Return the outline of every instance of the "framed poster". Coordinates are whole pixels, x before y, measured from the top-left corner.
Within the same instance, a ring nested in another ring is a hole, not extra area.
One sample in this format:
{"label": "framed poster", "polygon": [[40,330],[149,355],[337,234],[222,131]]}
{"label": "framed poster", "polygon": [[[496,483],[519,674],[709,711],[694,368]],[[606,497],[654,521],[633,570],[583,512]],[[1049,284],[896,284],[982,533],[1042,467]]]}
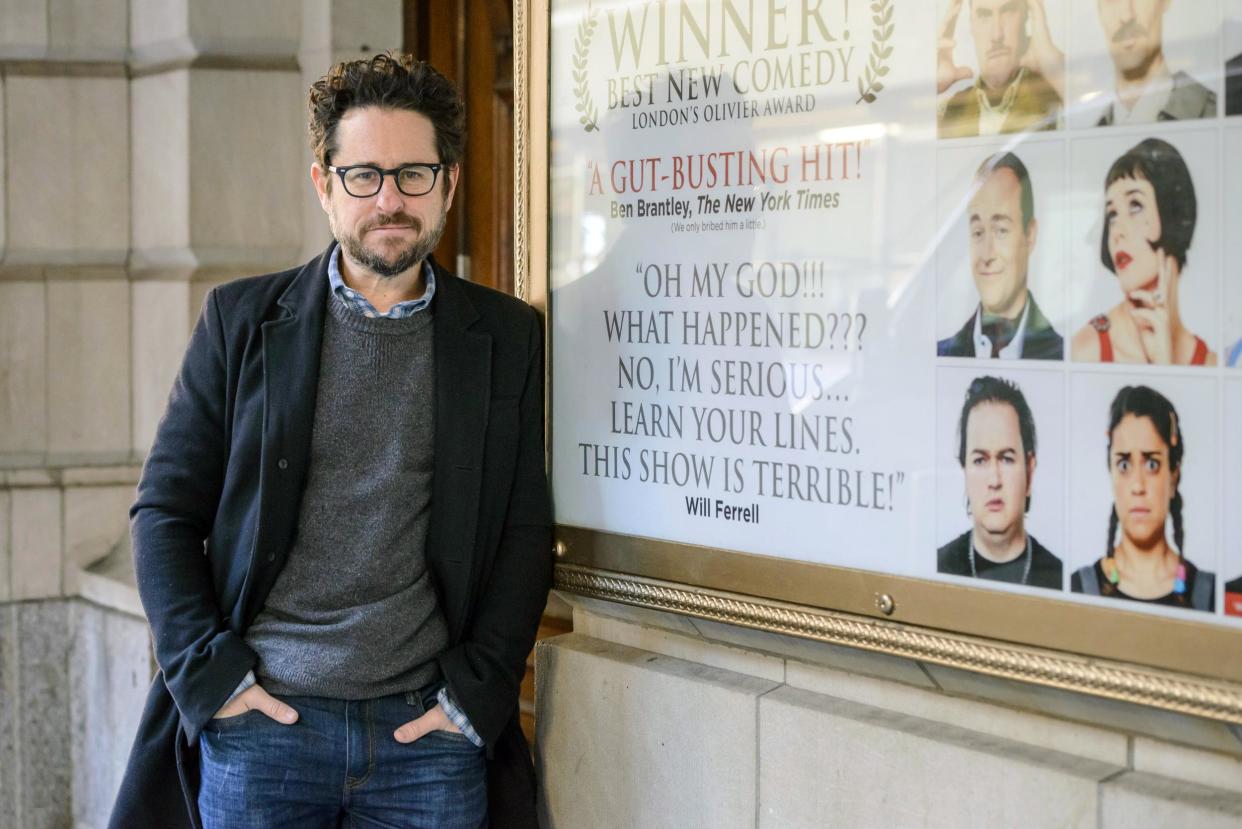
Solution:
{"label": "framed poster", "polygon": [[1242,127],[1225,113],[1236,3],[1132,4],[1102,0],[1072,25],[1070,0],[562,0],[518,4],[518,284],[547,314],[549,345],[549,459],[561,553],[557,584],[566,589],[1242,722],[1242,660],[1220,659],[1242,649],[1242,529],[1237,523],[1242,321],[1242,293],[1230,276],[1242,213]]}

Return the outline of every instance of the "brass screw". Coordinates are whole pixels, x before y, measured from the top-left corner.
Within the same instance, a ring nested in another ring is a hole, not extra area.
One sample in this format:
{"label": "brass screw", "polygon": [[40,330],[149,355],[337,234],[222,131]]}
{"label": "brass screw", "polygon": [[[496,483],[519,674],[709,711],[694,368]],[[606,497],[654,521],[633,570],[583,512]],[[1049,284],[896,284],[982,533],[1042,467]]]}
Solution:
{"label": "brass screw", "polygon": [[896,607],[896,603],[894,599],[891,595],[886,593],[882,594],[875,594],[876,605],[880,612],[887,616],[891,616],[895,611]]}
{"label": "brass screw", "polygon": [[554,542],[554,548],[553,546],[554,553],[557,558],[564,558],[568,551],[568,547],[564,541],[559,539]]}

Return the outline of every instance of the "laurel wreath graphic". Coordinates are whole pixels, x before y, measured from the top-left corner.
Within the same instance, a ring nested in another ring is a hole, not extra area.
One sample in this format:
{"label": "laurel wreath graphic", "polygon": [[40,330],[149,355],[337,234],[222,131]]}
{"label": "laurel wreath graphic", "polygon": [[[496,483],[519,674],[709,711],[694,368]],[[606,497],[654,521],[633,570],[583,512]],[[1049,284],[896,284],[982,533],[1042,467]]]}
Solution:
{"label": "laurel wreath graphic", "polygon": [[888,75],[890,68],[885,62],[892,56],[893,47],[889,45],[894,29],[892,0],[878,0],[870,5],[873,16],[874,27],[870,58],[866,70],[858,79],[859,97],[856,103],[866,102],[870,104],[876,101],[878,94],[884,89],[884,85],[880,79]]}
{"label": "laurel wreath graphic", "polygon": [[579,114],[579,121],[586,132],[598,131],[598,113],[589,89],[588,82],[587,62],[592,37],[598,21],[594,11],[588,2],[587,11],[579,25],[574,40],[573,68],[572,76],[575,83],[574,92],[576,100],[575,109]]}

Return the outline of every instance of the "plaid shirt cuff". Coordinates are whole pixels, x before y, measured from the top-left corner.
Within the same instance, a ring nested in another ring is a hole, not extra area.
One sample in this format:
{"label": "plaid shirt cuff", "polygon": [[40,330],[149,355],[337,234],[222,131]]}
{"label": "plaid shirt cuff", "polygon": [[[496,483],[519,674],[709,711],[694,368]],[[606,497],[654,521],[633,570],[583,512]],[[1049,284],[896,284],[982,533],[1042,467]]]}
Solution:
{"label": "plaid shirt cuff", "polygon": [[243,692],[258,683],[253,670],[249,670],[245,676],[224,704],[227,705]]}
{"label": "plaid shirt cuff", "polygon": [[453,724],[477,747],[484,748],[484,742],[475,730],[467,717],[450,698],[446,688],[442,688],[438,691],[436,699],[438,703]]}

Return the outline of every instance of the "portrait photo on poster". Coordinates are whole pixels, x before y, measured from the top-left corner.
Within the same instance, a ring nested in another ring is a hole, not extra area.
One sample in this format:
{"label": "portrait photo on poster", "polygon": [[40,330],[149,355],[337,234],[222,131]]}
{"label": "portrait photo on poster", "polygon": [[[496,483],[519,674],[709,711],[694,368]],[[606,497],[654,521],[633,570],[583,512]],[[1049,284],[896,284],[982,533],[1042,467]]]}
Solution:
{"label": "portrait photo on poster", "polygon": [[1064,56],[1066,0],[937,0],[940,13],[936,35],[937,134],[941,139],[1060,129],[1065,97],[1065,60]]}
{"label": "portrait photo on poster", "polygon": [[[1242,369],[1242,266],[1242,232],[1226,233],[1223,242],[1227,276],[1223,280],[1224,304],[1222,323],[1224,327],[1221,358],[1225,365],[1235,369]],[[1242,229],[1242,122],[1224,129],[1224,201],[1225,227]]]}
{"label": "portrait photo on poster", "polygon": [[936,316],[937,356],[1013,360],[1062,360],[1065,351],[1066,209],[1064,178],[1064,142],[1057,140],[1017,140],[1002,144],[941,146],[937,158],[939,238],[936,254],[937,293]]}
{"label": "portrait photo on poster", "polygon": [[1220,569],[1218,533],[1219,465],[1217,380],[1210,377],[1120,374],[1081,370],[1071,376],[1070,495],[1070,555],[1065,563],[1071,574],[1071,590],[1079,595],[1129,600],[1127,610],[1138,606],[1214,612],[1216,605],[1216,579]]}
{"label": "portrait photo on poster", "polygon": [[[1224,478],[1224,503],[1233,504],[1242,503],[1242,477],[1235,472],[1242,467],[1242,418],[1242,379],[1230,379],[1224,383],[1224,415],[1227,426],[1224,431],[1223,452],[1225,473]],[[1223,561],[1221,579],[1223,583],[1223,612],[1228,616],[1237,617],[1242,624],[1242,509],[1225,510],[1224,518]]]}
{"label": "portrait photo on poster", "polygon": [[1219,320],[1220,286],[1218,248],[1220,237],[1218,147],[1217,130],[1168,130],[1160,137],[1122,132],[1073,142],[1070,152],[1070,223],[1074,229],[1070,247],[1070,357],[1074,362],[1206,366],[1216,365],[1220,349]]}
{"label": "portrait photo on poster", "polygon": [[1070,128],[1145,124],[1216,117],[1220,83],[1220,8],[1217,2],[1198,0],[1090,0],[1076,4],[1082,11],[1069,33],[1069,64]]}
{"label": "portrait photo on poster", "polygon": [[1224,113],[1228,116],[1242,115],[1242,0],[1224,0],[1224,20],[1223,25],[1225,96]]}
{"label": "portrait photo on poster", "polygon": [[1064,587],[1065,492],[1064,373],[1053,370],[1014,370],[1010,364],[999,371],[989,367],[941,366],[937,369],[936,504],[936,570],[939,574],[986,580],[1005,584],[1060,590]]}

